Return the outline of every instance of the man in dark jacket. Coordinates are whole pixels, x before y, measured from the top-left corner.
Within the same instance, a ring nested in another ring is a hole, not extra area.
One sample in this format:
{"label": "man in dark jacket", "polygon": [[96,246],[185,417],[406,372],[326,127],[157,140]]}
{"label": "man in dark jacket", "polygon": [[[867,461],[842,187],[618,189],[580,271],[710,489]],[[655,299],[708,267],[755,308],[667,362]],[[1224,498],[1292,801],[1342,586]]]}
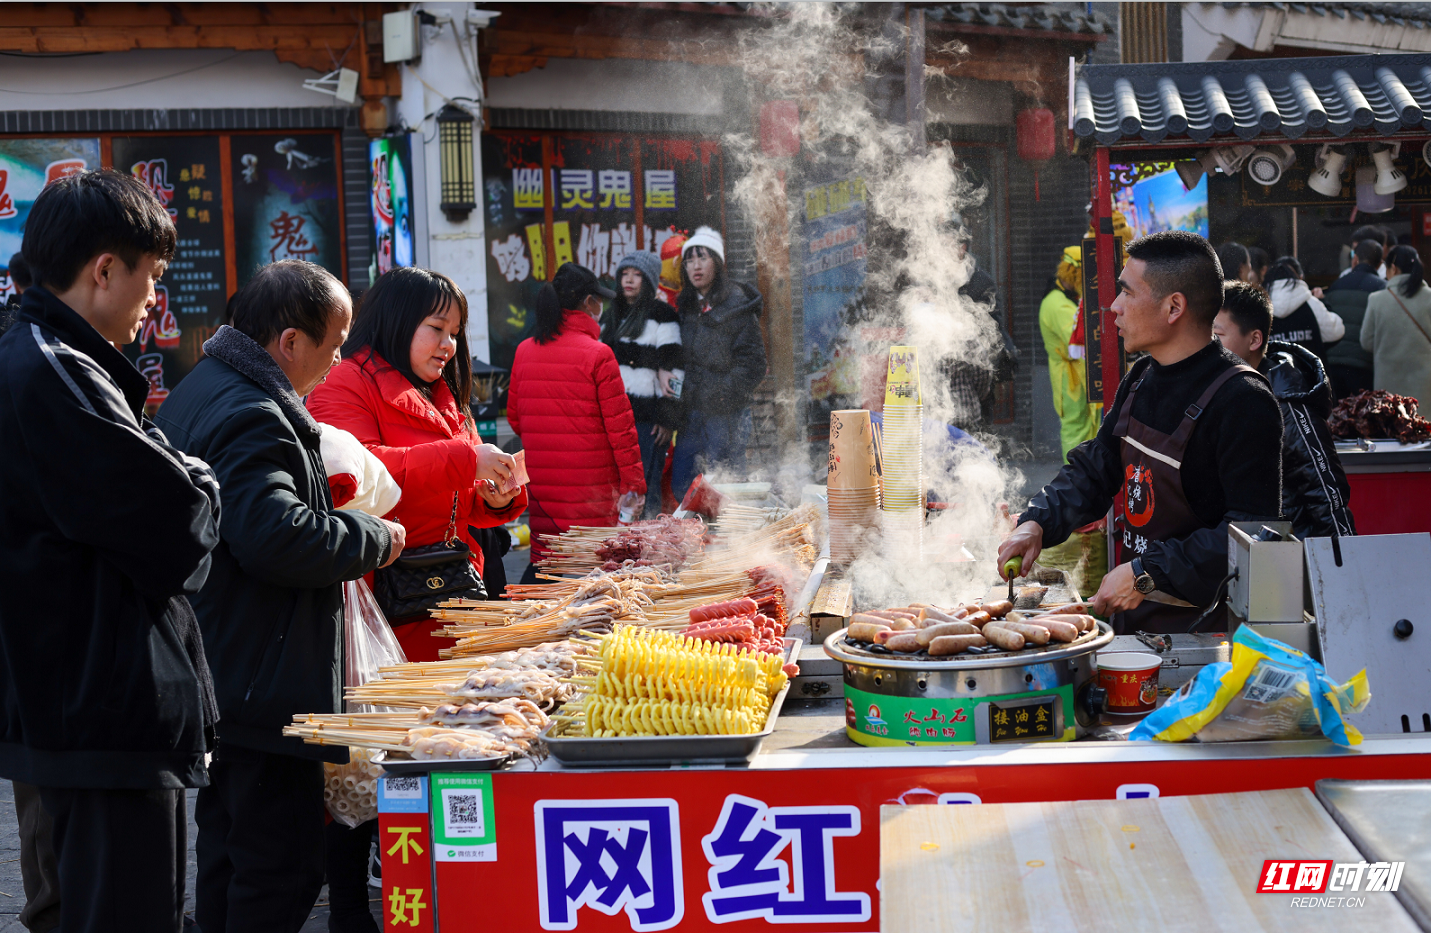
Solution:
{"label": "man in dark jacket", "polygon": [[[1360,334],[1369,294],[1385,289],[1388,283],[1377,274],[1384,257],[1378,231],[1373,227],[1362,227],[1354,236],[1353,250],[1355,265],[1329,286],[1322,297],[1327,309],[1342,317],[1348,337]],[[1357,339],[1343,339],[1328,350],[1326,360],[1335,399],[1339,399],[1373,387],[1372,355],[1362,348]]]}
{"label": "man in dark jacket", "polygon": [[1355,535],[1354,521],[1349,506],[1350,488],[1326,423],[1332,407],[1331,386],[1318,357],[1303,346],[1265,339],[1272,326],[1272,306],[1266,293],[1259,288],[1242,282],[1226,282],[1223,306],[1214,323],[1214,332],[1224,347],[1267,376],[1283,412],[1282,512],[1299,538]]}
{"label": "man in dark jacket", "polygon": [[198,628],[185,594],[196,594],[210,571],[210,553],[218,541],[218,487],[208,466],[178,452],[142,413],[149,384],[113,345],[132,342],[155,301],[155,285],[176,248],[176,231],[165,209],[142,182],[114,172],[86,172],[51,183],[33,203],[21,249],[37,283],[26,291],[15,323],[0,340],[0,664],[0,774],[14,781],[22,811],[40,804],[53,825],[66,931],[179,930],[182,922],[187,851],[185,789],[207,784],[206,757],[217,712]]}
{"label": "man in dark jacket", "polygon": [[744,475],[751,424],[750,406],[755,390],[766,375],[767,361],[759,319],[764,300],[752,286],[730,280],[725,269],[723,237],[709,227],[700,227],[683,245],[682,277],[685,285],[677,300],[685,374],[679,397],[686,412],[673,455],[672,484],[675,499],[682,499],[697,475],[718,465],[735,475]]}
{"label": "man in dark jacket", "polygon": [[1205,239],[1184,231],[1165,231],[1131,242],[1111,310],[1127,350],[1148,352],[1123,379],[1096,438],[1072,449],[1061,472],[1036,495],[999,551],[1000,566],[1017,555],[1028,568],[1044,547],[1059,544],[1074,530],[1117,507],[1110,532],[1116,538],[1113,567],[1090,602],[1099,614],[1118,612],[1113,628],[1120,634],[1185,632],[1217,598],[1226,567],[1228,521],[1269,521],[1280,515],[1281,413],[1265,379],[1216,342],[1211,327],[1221,306],[1223,275],[1217,256]]}
{"label": "man in dark jacket", "polygon": [[357,512],[333,509],[320,450],[320,430],[301,402],[336,363],[351,320],[351,302],[341,284],[321,267],[297,260],[266,266],[233,298],[233,326],[223,326],[204,344],[205,356],[168,398],[158,418],[180,448],[211,461],[224,490],[226,514],[208,582],[194,601],[206,648],[214,661],[221,720],[211,785],[199,794],[195,817],[199,828],[196,919],[205,933],[296,932],[304,923],[322,885],[324,866],[323,761],[346,762],[348,749],[306,745],[280,734],[295,713],[341,711],[342,585],[396,559],[405,540],[401,526]]}

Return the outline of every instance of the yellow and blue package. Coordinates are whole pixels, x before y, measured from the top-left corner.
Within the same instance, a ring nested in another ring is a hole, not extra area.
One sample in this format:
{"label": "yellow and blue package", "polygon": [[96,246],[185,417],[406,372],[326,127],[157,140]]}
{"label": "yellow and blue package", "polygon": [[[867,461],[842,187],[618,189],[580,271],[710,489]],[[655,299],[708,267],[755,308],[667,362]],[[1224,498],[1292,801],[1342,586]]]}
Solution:
{"label": "yellow and blue package", "polygon": [[1341,685],[1334,684],[1317,661],[1283,643],[1260,635],[1244,624],[1233,638],[1232,661],[1209,664],[1162,706],[1149,715],[1128,735],[1131,740],[1191,741],[1210,742],[1303,738],[1323,734],[1340,746],[1360,745],[1363,736],[1344,716],[1362,711],[1371,697],[1364,669]]}

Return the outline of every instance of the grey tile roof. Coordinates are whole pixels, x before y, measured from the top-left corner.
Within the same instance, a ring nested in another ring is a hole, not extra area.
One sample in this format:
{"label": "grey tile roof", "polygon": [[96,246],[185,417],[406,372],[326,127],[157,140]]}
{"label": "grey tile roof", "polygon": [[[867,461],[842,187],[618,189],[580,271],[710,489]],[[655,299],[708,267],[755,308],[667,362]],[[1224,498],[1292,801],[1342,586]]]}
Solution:
{"label": "grey tile roof", "polygon": [[1194,143],[1342,138],[1358,130],[1386,134],[1431,128],[1431,54],[1400,54],[1252,60],[1144,65],[1083,65],[1075,73],[1073,129],[1076,136],[1106,144],[1187,140]]}
{"label": "grey tile roof", "polygon": [[1056,4],[1046,3],[1023,5],[992,3],[952,3],[926,8],[926,15],[929,20],[953,24],[1035,30],[1090,35],[1105,35],[1111,32],[1109,21],[1099,13],[1089,14],[1071,4]]}
{"label": "grey tile roof", "polygon": [[1290,12],[1334,17],[1349,20],[1371,21],[1384,24],[1409,25],[1420,28],[1431,22],[1431,3],[1299,2],[1295,3],[1283,2],[1264,3],[1258,2],[1225,2],[1220,5],[1227,8],[1247,7],[1256,8],[1267,7]]}

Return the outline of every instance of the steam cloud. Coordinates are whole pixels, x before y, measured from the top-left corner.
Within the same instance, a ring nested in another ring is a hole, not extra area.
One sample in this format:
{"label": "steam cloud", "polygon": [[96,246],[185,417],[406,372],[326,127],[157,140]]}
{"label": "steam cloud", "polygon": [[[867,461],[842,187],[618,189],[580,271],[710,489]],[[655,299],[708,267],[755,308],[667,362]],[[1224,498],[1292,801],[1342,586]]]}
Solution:
{"label": "steam cloud", "polygon": [[[802,156],[809,162],[838,166],[842,174],[862,176],[866,190],[869,257],[861,324],[846,335],[857,357],[883,359],[892,342],[919,348],[925,420],[969,423],[947,375],[961,365],[991,370],[1000,341],[988,308],[958,293],[973,271],[973,259],[964,255],[953,217],[980,204],[987,193],[970,185],[948,145],[924,146],[877,101],[880,76],[902,72],[907,38],[903,23],[869,21],[868,6],[809,2],[766,6],[770,27],[743,32],[739,48],[741,68],[756,100],[793,100],[799,105]],[[900,604],[910,599],[950,602],[982,593],[991,576],[992,542],[1000,533],[997,504],[1019,488],[1023,477],[984,450],[942,442],[926,432],[924,471],[927,485],[951,501],[951,507],[925,529],[925,566],[907,566],[884,560],[878,545],[851,570],[859,605]],[[749,134],[726,136],[726,153],[735,170],[734,199],[755,222],[758,245],[788,239],[803,204],[798,174],[790,159],[767,156]],[[812,475],[807,450],[783,451],[776,472],[823,482],[823,457]],[[960,541],[982,562],[934,567],[931,562],[947,562]],[[788,269],[776,267],[772,279],[788,282]],[[784,250],[770,249],[761,260],[784,258]],[[880,394],[858,404],[873,408],[883,401]]]}

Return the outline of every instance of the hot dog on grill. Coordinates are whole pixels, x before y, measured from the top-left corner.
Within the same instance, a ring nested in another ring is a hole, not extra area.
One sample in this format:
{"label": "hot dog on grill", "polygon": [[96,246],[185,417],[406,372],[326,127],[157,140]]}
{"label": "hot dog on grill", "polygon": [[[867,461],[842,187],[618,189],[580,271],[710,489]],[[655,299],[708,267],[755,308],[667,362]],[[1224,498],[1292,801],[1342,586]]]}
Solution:
{"label": "hot dog on grill", "polygon": [[885,631],[892,631],[887,624],[868,622],[852,622],[846,631],[846,638],[852,640],[871,642],[876,640],[878,633]]}
{"label": "hot dog on grill", "polygon": [[977,634],[961,634],[936,637],[928,647],[928,653],[932,656],[946,656],[960,653],[971,647],[981,647],[989,643],[984,636]]}
{"label": "hot dog on grill", "polygon": [[991,618],[996,619],[1002,618],[1013,610],[1014,606],[1012,602],[1008,600],[1000,600],[990,603],[985,603],[980,606],[981,610],[988,613]]}
{"label": "hot dog on grill", "polygon": [[930,626],[917,631],[916,636],[921,646],[929,646],[936,638],[961,635],[977,635],[979,630],[974,626],[962,621],[957,621]]}
{"label": "hot dog on grill", "polygon": [[914,652],[925,646],[919,643],[917,633],[909,632],[899,632],[892,635],[883,642],[891,651],[903,652]]}
{"label": "hot dog on grill", "polygon": [[1022,635],[1028,643],[1040,646],[1048,644],[1052,636],[1049,629],[1040,624],[1012,622],[989,623],[996,624]]}
{"label": "hot dog on grill", "polygon": [[989,623],[984,626],[981,632],[982,636],[990,643],[1004,650],[1015,651],[1021,650],[1025,645],[1025,639],[1023,635],[1006,627],[1007,623]]}

